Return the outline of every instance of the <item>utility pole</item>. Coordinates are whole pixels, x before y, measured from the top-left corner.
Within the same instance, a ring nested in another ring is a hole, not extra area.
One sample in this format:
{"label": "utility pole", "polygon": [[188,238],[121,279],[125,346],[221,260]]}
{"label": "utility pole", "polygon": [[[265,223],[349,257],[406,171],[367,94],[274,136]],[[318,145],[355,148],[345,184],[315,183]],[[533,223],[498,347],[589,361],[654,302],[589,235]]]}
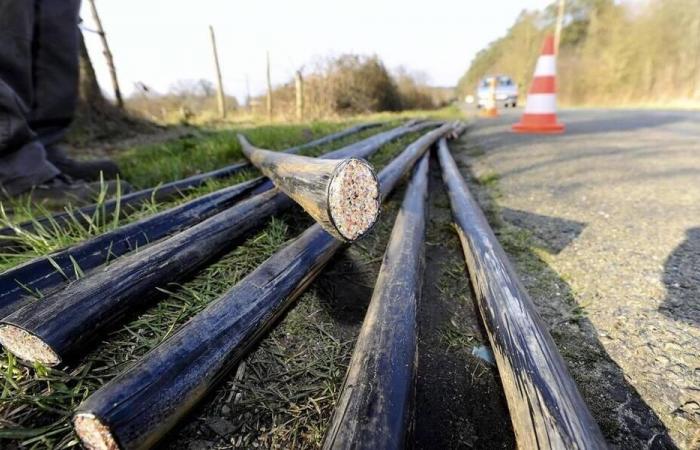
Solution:
{"label": "utility pole", "polygon": [[218,91],[217,95],[218,99],[218,105],[219,113],[221,118],[226,118],[225,99],[222,78],[221,70],[219,61],[217,48],[214,29],[210,24],[209,28],[214,60],[217,78],[218,87]]}
{"label": "utility pole", "polygon": [[267,55],[267,67],[266,71],[267,81],[267,112],[268,120],[271,121],[272,119],[272,111],[273,107],[272,98],[272,87],[271,82],[270,65],[270,61],[269,50],[266,55]]}
{"label": "utility pole", "polygon": [[118,81],[117,74],[112,54],[110,50],[106,36],[95,4],[95,0],[89,0],[92,15],[95,23],[97,34],[100,36],[103,48],[103,53],[106,59],[106,60],[110,74],[113,87],[116,101],[118,107],[123,109],[124,105]]}
{"label": "utility pole", "polygon": [[555,29],[555,37],[554,35],[555,43],[555,54],[558,56],[562,29],[564,16],[565,6],[565,0],[559,0],[558,5],[558,11],[556,24]]}
{"label": "utility pole", "polygon": [[297,70],[295,73],[296,102],[296,117],[299,122],[303,121],[304,117],[304,101],[303,80],[301,70]]}

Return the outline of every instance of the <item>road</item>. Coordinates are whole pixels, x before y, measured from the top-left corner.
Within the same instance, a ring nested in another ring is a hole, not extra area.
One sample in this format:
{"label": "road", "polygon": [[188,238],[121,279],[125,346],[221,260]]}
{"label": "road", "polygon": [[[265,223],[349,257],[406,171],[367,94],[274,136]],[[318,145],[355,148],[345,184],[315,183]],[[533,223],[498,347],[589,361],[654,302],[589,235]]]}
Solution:
{"label": "road", "polygon": [[[668,435],[680,448],[700,448],[700,112],[637,110],[569,110],[560,112],[560,120],[568,126],[565,134],[554,136],[511,134],[509,125],[517,121],[520,112],[511,110],[497,119],[477,119],[474,128],[463,140],[467,148],[456,155],[475,178],[498,177],[496,201],[506,222],[528,232],[535,244],[534,254],[550,269],[563,291],[538,291],[542,270],[529,273],[528,264],[516,263],[523,277],[595,415],[612,443],[623,448],[639,447],[662,448],[670,446]],[[561,298],[566,296],[573,298],[575,308]]]}

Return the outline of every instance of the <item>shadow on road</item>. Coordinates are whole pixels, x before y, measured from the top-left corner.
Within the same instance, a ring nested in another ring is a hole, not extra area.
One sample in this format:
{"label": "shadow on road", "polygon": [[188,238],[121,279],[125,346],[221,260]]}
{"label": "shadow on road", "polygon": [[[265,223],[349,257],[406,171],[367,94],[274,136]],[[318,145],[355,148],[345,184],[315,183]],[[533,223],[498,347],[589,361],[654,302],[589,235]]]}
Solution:
{"label": "shadow on road", "polygon": [[502,208],[500,211],[504,220],[520,228],[528,230],[534,236],[543,243],[546,250],[552,254],[558,254],[579,236],[587,224],[581,222],[533,213],[525,211],[506,208]]}
{"label": "shadow on road", "polygon": [[667,291],[667,296],[663,304],[659,307],[659,311],[673,319],[685,322],[700,328],[700,227],[695,227],[687,230],[685,239],[669,256],[665,262],[664,269],[663,281]]}

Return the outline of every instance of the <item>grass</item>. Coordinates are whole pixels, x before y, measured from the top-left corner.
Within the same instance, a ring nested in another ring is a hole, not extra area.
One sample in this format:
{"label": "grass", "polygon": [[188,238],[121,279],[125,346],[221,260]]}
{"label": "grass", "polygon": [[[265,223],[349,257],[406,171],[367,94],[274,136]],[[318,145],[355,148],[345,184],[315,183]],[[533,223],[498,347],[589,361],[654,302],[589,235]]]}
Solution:
{"label": "grass", "polygon": [[493,172],[489,172],[478,178],[477,182],[482,185],[493,190],[496,190],[497,185],[499,181],[500,177],[497,173]]}
{"label": "grass", "polygon": [[459,324],[455,320],[451,320],[449,324],[444,327],[440,334],[441,339],[447,350],[456,349],[454,350],[468,351],[474,344],[478,340],[471,334],[465,332],[464,327]]}
{"label": "grass", "polygon": [[[143,188],[187,177],[196,174],[213,170],[243,159],[240,146],[236,138],[236,132],[244,132],[257,146],[280,150],[344,129],[346,124],[339,123],[314,123],[307,126],[271,125],[247,129],[238,129],[206,133],[202,136],[185,137],[177,141],[131,149],[118,155],[117,160],[127,179],[137,188]],[[376,129],[367,131],[376,133]]]}
{"label": "grass", "polygon": [[15,428],[7,431],[28,436],[33,429],[38,435],[20,443],[24,446],[36,444],[49,448],[64,448],[76,444],[70,429],[66,429],[70,412],[91,392],[123,370],[128,363],[136,359],[168,337],[176,328],[199,311],[275,251],[288,238],[286,225],[278,220],[272,220],[267,226],[221,260],[203,271],[200,276],[186,284],[166,286],[161,289],[165,298],[112,333],[92,352],[85,357],[78,365],[57,370],[35,365],[32,369],[19,366],[11,355],[5,353],[0,369],[3,373],[3,392],[0,396],[1,422],[4,428]]}
{"label": "grass", "polygon": [[[319,446],[332,412],[354,340],[329,315],[329,293],[334,288],[326,280],[314,282],[291,312],[230,377],[224,380],[203,407],[163,445],[181,449],[185,442],[204,440],[207,447],[229,448],[256,445],[272,448],[314,448]],[[54,369],[36,365],[27,368],[3,350],[0,356],[0,448],[10,443],[29,448],[71,448],[78,444],[69,423],[70,414],[80,402],[174,332],[181,325],[249,273],[258,265],[312,222],[299,209],[273,219],[239,246],[189,280],[161,287],[161,300],[148,308],[136,312],[121,326],[111,331],[82,359]],[[219,166],[238,159],[232,131],[204,135],[185,145],[181,141],[126,151],[119,157],[127,179],[137,186],[150,185],[157,178],[177,177],[213,168],[211,157]],[[101,217],[90,227],[77,227],[64,231],[50,229],[22,239],[38,242],[20,255],[0,255],[0,267],[7,268],[23,260],[81,240],[223,186],[256,175],[253,171],[234,179],[211,183],[169,204],[149,204],[125,218]],[[369,285],[373,285],[392,219],[386,216],[383,223],[373,235],[344,252],[359,261],[361,275]],[[255,144],[280,149],[303,141],[303,127],[272,126],[246,130]],[[412,135],[384,147],[370,161],[378,170],[418,135]],[[382,130],[373,129],[308,152],[314,155],[346,144]],[[344,128],[347,124],[317,125],[318,132],[329,132]],[[23,214],[36,215],[46,212],[28,207]],[[397,210],[390,200],[387,211]],[[394,121],[382,128],[393,127]]]}
{"label": "grass", "polygon": [[[100,207],[88,219],[86,225],[77,220],[71,220],[67,226],[53,222],[48,226],[43,226],[34,220],[36,230],[32,232],[23,231],[16,227],[20,222],[50,215],[50,211],[45,207],[33,205],[27,196],[14,201],[9,205],[14,213],[10,216],[4,208],[0,208],[0,227],[14,227],[20,235],[0,238],[17,243],[27,249],[21,253],[0,253],[0,270],[5,270],[34,257],[47,254],[97,235],[110,231],[120,226],[230,185],[260,176],[258,171],[251,169],[239,173],[225,180],[211,180],[199,188],[189,191],[172,201],[161,203],[147,202],[122,218],[118,213],[106,214]],[[222,131],[195,138],[187,138],[168,143],[131,149],[118,156],[126,180],[136,187],[157,186],[160,179],[164,182],[207,171],[241,160],[240,146],[235,138],[236,131]],[[287,126],[266,126],[245,131],[256,145],[277,149],[281,149],[304,142],[306,128]],[[392,120],[377,128],[369,129],[333,142],[305,150],[304,154],[315,156],[346,145],[397,125],[398,121]],[[313,138],[317,138],[326,131],[333,132],[346,127],[341,124],[317,124],[311,128],[319,131],[313,133]],[[103,205],[106,198],[103,184],[97,200],[98,205]],[[64,210],[73,216],[81,214],[69,204]],[[219,165],[212,165],[217,160]]]}

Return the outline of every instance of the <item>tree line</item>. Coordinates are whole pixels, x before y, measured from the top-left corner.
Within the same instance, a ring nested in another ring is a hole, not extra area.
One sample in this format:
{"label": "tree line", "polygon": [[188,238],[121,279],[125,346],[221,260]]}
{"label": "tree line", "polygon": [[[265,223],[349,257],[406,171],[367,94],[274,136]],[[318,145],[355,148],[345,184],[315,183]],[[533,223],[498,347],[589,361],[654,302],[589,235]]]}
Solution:
{"label": "tree line", "polygon": [[[561,102],[569,104],[598,104],[688,102],[700,100],[700,2],[696,0],[650,0],[643,2],[604,0],[568,0],[566,7],[558,58],[558,97]],[[525,95],[530,84],[535,64],[545,35],[552,32],[556,19],[556,2],[543,10],[522,12],[506,35],[491,43],[477,54],[467,71],[459,81],[457,90],[461,97],[474,92],[479,79],[488,74],[509,74],[518,84],[521,95]]]}

